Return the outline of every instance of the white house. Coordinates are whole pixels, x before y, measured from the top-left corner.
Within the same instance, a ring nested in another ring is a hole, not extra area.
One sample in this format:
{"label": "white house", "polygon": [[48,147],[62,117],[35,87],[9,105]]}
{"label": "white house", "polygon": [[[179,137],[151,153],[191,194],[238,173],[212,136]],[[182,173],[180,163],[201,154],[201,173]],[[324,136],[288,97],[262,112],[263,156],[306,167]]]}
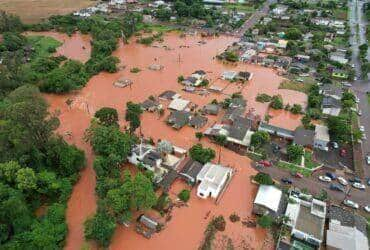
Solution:
{"label": "white house", "polygon": [[225,80],[231,80],[235,79],[236,75],[237,77],[237,72],[233,71],[224,71],[221,76],[222,79]]}
{"label": "white house", "polygon": [[146,169],[154,172],[155,170],[161,166],[162,162],[161,156],[160,155],[155,149],[155,148],[150,145],[144,144],[140,144],[135,146],[132,150],[130,156],[129,154],[128,160],[129,162],[135,165],[140,165],[140,164]]}
{"label": "white house", "polygon": [[298,239],[308,242],[313,245],[319,248],[324,238],[324,230],[326,214],[326,203],[322,201],[314,199],[308,200],[304,200],[297,197],[292,194],[288,199],[294,202],[289,202],[286,210],[285,214],[289,219],[286,223],[291,229],[291,235]]}
{"label": "white house", "polygon": [[184,111],[187,107],[189,105],[190,101],[184,99],[178,98],[176,99],[175,99],[169,104],[168,108],[172,110],[179,111]]}
{"label": "white house", "polygon": [[196,178],[197,182],[200,183],[197,190],[197,195],[201,198],[205,199],[209,197],[209,196],[216,199],[221,193],[232,176],[233,170],[230,168],[210,163],[206,163],[198,174]]}
{"label": "white house", "polygon": [[253,213],[260,215],[269,214],[272,216],[279,216],[281,212],[280,210],[281,204],[283,198],[283,194],[282,191],[275,186],[273,185],[260,185],[256,196],[253,205]]}
{"label": "white house", "polygon": [[321,125],[316,125],[315,127],[314,146],[314,147],[319,149],[321,150],[328,151],[328,146],[327,146],[330,141],[330,135],[329,137],[328,127]]}

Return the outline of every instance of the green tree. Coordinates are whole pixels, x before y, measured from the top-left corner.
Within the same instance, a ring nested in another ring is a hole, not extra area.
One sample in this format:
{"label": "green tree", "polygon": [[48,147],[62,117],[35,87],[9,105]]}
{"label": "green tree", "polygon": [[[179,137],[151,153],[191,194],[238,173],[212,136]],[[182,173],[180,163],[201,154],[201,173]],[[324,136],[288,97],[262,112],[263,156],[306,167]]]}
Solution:
{"label": "green tree", "polygon": [[196,132],[195,135],[196,138],[200,141],[204,136],[205,135],[201,132]]}
{"label": "green tree", "polygon": [[96,153],[107,157],[111,155],[115,155],[121,162],[125,161],[130,151],[133,144],[133,139],[130,135],[126,133],[122,133],[117,127],[111,127],[99,126],[94,129],[93,135],[91,141],[92,147]]}
{"label": "green tree", "polygon": [[299,104],[294,104],[290,109],[290,111],[294,114],[298,114],[302,113],[302,106]]}
{"label": "green tree", "polygon": [[258,148],[270,141],[270,137],[268,133],[264,131],[258,131],[254,133],[253,134],[251,137],[251,146]]}
{"label": "green tree", "polygon": [[254,181],[255,181],[261,185],[273,185],[274,183],[272,179],[268,174],[260,172],[261,173],[258,173],[253,177]]}
{"label": "green tree", "polygon": [[108,107],[103,107],[96,112],[94,116],[98,119],[100,123],[106,126],[110,126],[115,125],[113,126],[118,126],[118,113],[116,109]]}
{"label": "green tree", "polygon": [[302,33],[299,29],[295,28],[290,28],[286,31],[285,36],[288,40],[297,40],[301,38],[302,34]]}
{"label": "green tree", "polygon": [[140,116],[142,113],[143,112],[140,105],[138,104],[136,104],[130,101],[131,102],[127,102],[126,107],[126,112],[125,119],[130,122],[130,132],[133,133],[136,129],[140,127],[141,123],[140,120]]}
{"label": "green tree", "polygon": [[16,176],[16,184],[18,189],[27,191],[29,190],[36,189],[37,185],[37,179],[33,169],[29,168],[23,168],[19,170],[18,169]]}
{"label": "green tree", "polygon": [[339,142],[339,143],[350,142],[351,138],[351,128],[345,117],[340,116],[336,117],[335,116],[331,116],[327,118],[327,123],[331,140]]}
{"label": "green tree", "polygon": [[276,109],[282,109],[283,107],[283,101],[281,96],[279,95],[274,95],[271,100],[270,105],[271,108]]}
{"label": "green tree", "polygon": [[270,228],[273,224],[274,220],[273,219],[270,215],[264,215],[260,217],[258,217],[257,222],[257,224],[263,228]]}
{"label": "green tree", "polygon": [[290,161],[296,162],[300,163],[301,162],[301,158],[304,154],[304,148],[302,146],[293,144],[289,144],[287,148],[287,155]]}
{"label": "green tree", "polygon": [[144,175],[140,172],[138,173],[137,173],[133,181],[133,203],[137,210],[146,210],[150,208],[156,204],[157,200],[157,198],[153,189],[153,186],[150,180]]}
{"label": "green tree", "polygon": [[3,183],[4,182],[11,184],[15,182],[17,172],[21,169],[21,167],[18,162],[14,161],[10,161],[5,163],[0,163],[0,179]]}
{"label": "green tree", "polygon": [[186,189],[183,189],[178,195],[178,197],[181,201],[186,202],[190,199],[190,191]]}
{"label": "green tree", "polygon": [[209,148],[203,148],[202,144],[195,144],[189,151],[190,157],[194,160],[199,161],[199,162],[204,164],[212,160],[215,156],[215,152],[213,149]]}
{"label": "green tree", "polygon": [[94,216],[86,221],[84,225],[85,229],[84,231],[85,233],[85,238],[88,240],[94,240],[100,245],[104,247],[108,247],[111,239],[114,233],[116,226],[116,224],[114,218],[104,211],[98,211]]}

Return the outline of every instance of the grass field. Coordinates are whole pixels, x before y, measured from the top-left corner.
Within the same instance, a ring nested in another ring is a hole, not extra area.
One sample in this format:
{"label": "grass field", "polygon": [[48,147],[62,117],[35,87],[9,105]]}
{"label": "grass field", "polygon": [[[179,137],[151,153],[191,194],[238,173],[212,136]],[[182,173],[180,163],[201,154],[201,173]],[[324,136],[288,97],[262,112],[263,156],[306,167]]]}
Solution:
{"label": "grass field", "polygon": [[20,16],[21,20],[26,23],[36,23],[40,21],[53,15],[62,14],[67,14],[79,9],[87,7],[96,3],[96,0],[0,0],[0,9],[13,14]]}
{"label": "grass field", "polygon": [[310,78],[309,79],[308,77],[306,82],[306,77],[299,77],[301,78],[305,81],[303,82],[299,82],[287,80],[284,81],[280,83],[279,89],[286,89],[293,90],[301,92],[308,94],[310,89],[312,85],[312,82]]}
{"label": "grass field", "polygon": [[44,57],[48,57],[58,47],[62,44],[62,43],[58,41],[53,38],[44,36],[28,36],[27,38],[32,45],[32,46],[35,50],[35,54],[34,56],[35,58]]}
{"label": "grass field", "polygon": [[309,177],[312,173],[311,171],[305,168],[303,168],[299,167],[294,164],[287,163],[285,162],[279,161],[277,165],[278,168],[280,168],[296,172],[298,172],[305,176],[305,177]]}

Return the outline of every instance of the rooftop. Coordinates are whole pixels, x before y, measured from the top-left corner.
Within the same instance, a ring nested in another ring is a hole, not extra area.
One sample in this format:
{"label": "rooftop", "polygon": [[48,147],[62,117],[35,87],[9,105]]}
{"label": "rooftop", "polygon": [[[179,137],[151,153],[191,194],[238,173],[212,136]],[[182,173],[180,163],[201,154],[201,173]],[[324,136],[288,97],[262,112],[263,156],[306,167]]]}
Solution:
{"label": "rooftop", "polygon": [[188,105],[189,105],[190,101],[184,99],[178,98],[176,99],[175,99],[170,103],[168,108],[174,110],[181,111],[185,110]]}
{"label": "rooftop", "polygon": [[329,137],[328,127],[321,125],[316,125],[315,128],[315,139],[318,139],[324,141],[330,141],[330,135]]}
{"label": "rooftop", "polygon": [[313,141],[315,134],[316,133],[312,130],[309,130],[299,127],[295,130],[294,135],[294,143],[298,145],[306,146],[310,146],[313,145]]}
{"label": "rooftop", "polygon": [[201,180],[201,184],[199,185],[198,189],[203,190],[209,190],[209,188],[214,189],[218,189],[222,186],[224,185],[224,177],[232,171],[230,168],[207,162],[203,167],[197,176],[197,180]]}
{"label": "rooftop", "polygon": [[282,199],[282,191],[276,187],[272,185],[260,185],[256,196],[254,202],[256,204],[264,206],[269,209],[275,212],[277,212],[279,208],[281,197]]}

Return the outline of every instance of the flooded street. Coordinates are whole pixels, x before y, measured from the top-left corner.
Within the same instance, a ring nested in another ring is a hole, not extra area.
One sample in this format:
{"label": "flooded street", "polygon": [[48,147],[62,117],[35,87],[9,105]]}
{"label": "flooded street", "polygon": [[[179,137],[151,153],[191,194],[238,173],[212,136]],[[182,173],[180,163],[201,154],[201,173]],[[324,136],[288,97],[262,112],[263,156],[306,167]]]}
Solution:
{"label": "flooded street", "polygon": [[[268,113],[272,116],[271,123],[292,129],[300,125],[300,117],[284,111],[268,111],[268,104],[255,102],[255,98],[259,92],[271,95],[281,94],[285,103],[306,105],[306,96],[300,92],[278,89],[283,78],[277,75],[274,70],[254,65],[244,64],[235,65],[219,62],[213,57],[235,41],[235,37],[200,38],[200,36],[190,36],[180,38],[178,33],[171,33],[164,36],[164,42],[149,47],[135,43],[136,37],[127,45],[119,44],[119,49],[113,54],[121,59],[122,70],[113,74],[101,73],[93,77],[82,90],[65,96],[45,95],[50,104],[51,110],[58,111],[61,125],[58,131],[69,143],[73,143],[84,150],[88,159],[86,168],[82,171],[80,179],[74,188],[67,209],[68,234],[66,249],[81,249],[84,243],[83,234],[83,221],[96,210],[95,183],[95,174],[92,167],[93,155],[91,148],[83,139],[84,130],[89,127],[90,120],[96,110],[106,106],[116,108],[119,112],[121,128],[123,126],[126,101],[141,102],[151,95],[157,96],[165,90],[173,90],[181,94],[183,98],[190,100],[200,108],[214,99],[221,101],[230,94],[240,91],[247,100],[247,110],[252,109],[263,118]],[[255,174],[255,170],[250,167],[250,159],[222,148],[221,163],[235,169],[236,173],[218,205],[212,200],[202,200],[197,198],[194,187],[188,207],[174,208],[171,220],[162,232],[148,240],[137,234],[132,228],[118,227],[111,245],[111,249],[174,249],[168,242],[176,242],[176,249],[197,249],[202,241],[205,228],[212,216],[223,215],[227,222],[225,231],[217,234],[215,245],[225,237],[231,238],[236,250],[248,245],[252,249],[272,249],[272,245],[264,246],[265,230],[245,227],[240,222],[232,223],[228,218],[234,211],[243,219],[252,218],[251,209],[257,187],[250,183],[250,176]],[[194,136],[196,130],[187,126],[179,130],[175,130],[168,126],[164,121],[168,113],[166,109],[166,114],[160,118],[155,113],[143,113],[142,118],[142,131],[145,137],[150,137],[154,140],[165,139],[176,145],[187,149],[199,141]],[[210,84],[225,86],[224,93],[211,93],[205,96],[181,91],[182,87],[177,81],[178,75],[189,76],[193,71],[202,69],[207,72],[206,78],[210,80]],[[89,47],[83,50],[79,38],[88,43],[89,40],[75,35],[69,40],[62,35],[48,32],[43,34],[62,39],[66,42],[57,52],[83,60]],[[252,72],[254,76],[250,82],[243,84],[229,83],[219,78],[224,70],[245,71]],[[133,81],[132,87],[119,88],[112,84],[122,76]],[[174,198],[182,188],[187,187],[182,181],[177,181],[170,191]],[[209,117],[208,123],[201,131],[222,118],[222,112],[219,116]],[[163,70],[155,71],[147,68],[153,64],[163,65]],[[218,147],[204,139],[202,143],[214,148],[218,153]],[[131,73],[130,69],[136,67],[142,70],[138,73]],[[69,99],[73,102],[69,107],[65,102]],[[169,103],[163,102],[165,108]],[[210,210],[209,216],[205,218]]]}

